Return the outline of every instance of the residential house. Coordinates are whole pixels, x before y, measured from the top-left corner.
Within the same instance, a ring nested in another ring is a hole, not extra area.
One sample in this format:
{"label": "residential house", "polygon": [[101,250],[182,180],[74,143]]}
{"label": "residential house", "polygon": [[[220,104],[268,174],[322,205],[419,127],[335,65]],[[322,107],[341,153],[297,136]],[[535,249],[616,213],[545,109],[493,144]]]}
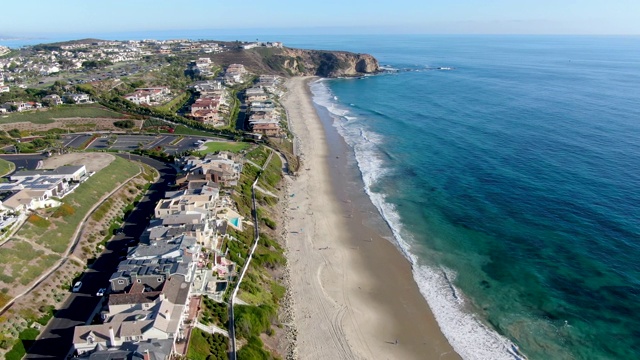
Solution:
{"label": "residential house", "polygon": [[152,303],[142,302],[149,305],[145,308],[144,304],[141,308],[134,305],[125,310],[118,306],[119,312],[108,312],[105,316],[104,324],[77,326],[74,329],[73,344],[74,348],[79,355],[97,350],[98,344],[103,348],[118,348],[141,342],[153,342],[165,340],[170,340],[174,347],[176,340],[184,338],[184,322],[188,308],[188,301],[190,293],[190,283],[181,275],[173,275],[165,281],[158,297]]}
{"label": "residential house", "polygon": [[252,130],[253,133],[256,133],[271,137],[276,137],[281,135],[281,130],[279,125],[274,123],[257,123],[253,125]]}
{"label": "residential house", "polygon": [[63,100],[62,99],[59,95],[55,94],[51,94],[44,97],[43,98],[43,102],[48,104],[51,106],[55,106],[63,104]]}
{"label": "residential house", "polygon": [[61,179],[67,182],[81,182],[87,175],[87,170],[85,165],[66,165],[53,169],[25,170],[17,171],[10,176],[11,181],[19,181],[36,176],[44,176]]}
{"label": "residential house", "polygon": [[169,215],[192,212],[201,212],[199,213],[209,214],[213,211],[218,194],[213,195],[201,194],[203,195],[190,194],[186,194],[175,198],[159,200],[155,208],[155,218],[163,218]]}
{"label": "residential house", "polygon": [[171,339],[163,340],[154,339],[141,342],[124,342],[120,347],[107,349],[100,343],[91,351],[85,352],[78,358],[88,360],[170,360],[173,352],[173,342]]}
{"label": "residential house", "polygon": [[7,102],[2,105],[3,109],[4,107],[8,112],[13,111],[21,112],[25,111],[32,110],[32,106],[29,103],[25,102]]}
{"label": "residential house", "polygon": [[11,195],[5,198],[1,204],[2,208],[13,211],[23,211],[55,206],[59,206],[60,202],[51,198],[62,198],[74,188],[73,183],[77,183],[86,177],[86,169],[84,165],[81,166],[63,166],[53,170],[16,171],[10,178],[13,182],[0,184],[0,191],[11,192]]}
{"label": "residential house", "polygon": [[109,281],[112,292],[116,293],[125,291],[135,285],[142,286],[149,291],[157,291],[161,289],[164,282],[168,276],[178,273],[186,273],[186,266],[182,264],[175,258],[162,258],[160,259],[126,259],[118,264],[117,271],[112,274]]}
{"label": "residential house", "polygon": [[242,82],[243,77],[248,73],[243,64],[230,64],[227,68],[225,72],[224,78],[227,83],[231,84],[238,83]]}
{"label": "residential house", "polygon": [[33,190],[23,189],[12,192],[0,202],[0,209],[1,209],[13,212],[22,212],[41,208],[59,206],[61,203],[51,198],[49,190]]}
{"label": "residential house", "polygon": [[145,104],[148,105],[152,102],[148,93],[140,92],[136,92],[128,94],[125,95],[124,98],[129,101],[137,105]]}
{"label": "residential house", "polygon": [[88,94],[80,93],[69,93],[71,94],[66,94],[65,93],[64,98],[69,101],[76,104],[90,103],[92,102]]}
{"label": "residential house", "polygon": [[247,102],[264,101],[268,99],[267,95],[261,87],[254,87],[252,88],[246,89],[245,93],[245,97]]}

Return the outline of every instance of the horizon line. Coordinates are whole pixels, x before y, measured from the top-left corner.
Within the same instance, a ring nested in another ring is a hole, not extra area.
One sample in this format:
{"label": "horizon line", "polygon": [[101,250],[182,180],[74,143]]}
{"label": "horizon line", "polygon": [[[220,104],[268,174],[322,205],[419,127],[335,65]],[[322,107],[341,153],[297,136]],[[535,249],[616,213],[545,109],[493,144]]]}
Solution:
{"label": "horizon line", "polygon": [[[220,36],[295,36],[303,37],[304,36],[615,36],[636,37],[640,36],[640,33],[533,33],[445,33],[415,32],[399,33],[395,32],[379,33],[329,33],[323,34],[319,33],[299,34],[284,33],[250,34],[245,32],[253,29],[238,29],[244,32],[235,34],[225,29],[226,34],[220,33]],[[221,31],[221,29],[183,29],[179,30],[172,29],[168,30],[138,30],[111,32],[81,33],[60,33],[56,34],[46,33],[50,36],[45,36],[37,34],[23,35],[0,34],[0,41],[19,40],[49,40],[58,37],[76,37],[68,41],[87,39],[99,39],[99,36],[103,36],[125,34],[131,35],[158,32],[192,32]],[[258,30],[274,30],[272,29],[255,29]],[[175,39],[181,38],[179,33]],[[194,38],[187,37],[187,39],[193,40]]]}

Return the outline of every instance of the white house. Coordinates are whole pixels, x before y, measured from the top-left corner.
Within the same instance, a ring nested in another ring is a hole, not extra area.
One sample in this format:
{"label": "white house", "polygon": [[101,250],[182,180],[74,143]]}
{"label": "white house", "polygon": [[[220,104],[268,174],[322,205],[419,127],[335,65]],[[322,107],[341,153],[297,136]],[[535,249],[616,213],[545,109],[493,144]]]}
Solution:
{"label": "white house", "polygon": [[85,103],[92,103],[88,94],[81,93],[77,93],[75,94],[65,94],[65,98],[68,99],[74,103],[78,104]]}

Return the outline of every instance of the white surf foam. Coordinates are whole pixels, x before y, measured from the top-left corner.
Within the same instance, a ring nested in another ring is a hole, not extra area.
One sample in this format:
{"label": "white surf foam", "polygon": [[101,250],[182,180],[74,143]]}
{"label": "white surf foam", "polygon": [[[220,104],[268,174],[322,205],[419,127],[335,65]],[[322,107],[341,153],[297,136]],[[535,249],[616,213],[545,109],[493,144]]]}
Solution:
{"label": "white surf foam", "polygon": [[465,310],[465,297],[453,284],[456,274],[452,270],[427,266],[419,263],[418,259],[411,251],[411,235],[403,230],[401,218],[393,205],[387,202],[384,194],[371,191],[376,181],[390,171],[385,165],[381,157],[378,145],[384,141],[383,137],[365,129],[360,118],[346,115],[350,112],[336,101],[324,80],[311,83],[314,103],[328,109],[334,120],[333,124],[344,139],[354,150],[357,162],[361,172],[365,190],[373,203],[390,227],[394,236],[393,243],[412,264],[413,276],[423,296],[427,301],[443,333],[458,354],[465,359],[527,359],[518,350],[516,345],[481,322],[477,316]]}

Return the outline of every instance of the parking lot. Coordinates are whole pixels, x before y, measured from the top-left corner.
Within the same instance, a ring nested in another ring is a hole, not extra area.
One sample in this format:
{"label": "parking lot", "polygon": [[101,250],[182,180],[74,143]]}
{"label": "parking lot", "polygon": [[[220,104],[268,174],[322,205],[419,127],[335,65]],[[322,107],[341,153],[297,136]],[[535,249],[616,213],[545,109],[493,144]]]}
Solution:
{"label": "parking lot", "polygon": [[92,137],[92,135],[86,134],[82,134],[78,135],[70,135],[64,136],[62,139],[64,147],[78,148],[80,147],[87,141]]}
{"label": "parking lot", "polygon": [[[181,139],[177,136],[173,135],[125,135],[103,134],[88,146],[87,150],[103,150],[132,151],[141,147],[145,149],[150,149],[158,147],[163,147],[168,154],[180,153],[190,150],[194,150],[199,147],[194,144],[199,140],[203,140],[203,137],[190,136],[186,136]],[[63,135],[62,139],[62,145],[73,148],[78,148],[91,139],[92,135],[88,134]]]}

